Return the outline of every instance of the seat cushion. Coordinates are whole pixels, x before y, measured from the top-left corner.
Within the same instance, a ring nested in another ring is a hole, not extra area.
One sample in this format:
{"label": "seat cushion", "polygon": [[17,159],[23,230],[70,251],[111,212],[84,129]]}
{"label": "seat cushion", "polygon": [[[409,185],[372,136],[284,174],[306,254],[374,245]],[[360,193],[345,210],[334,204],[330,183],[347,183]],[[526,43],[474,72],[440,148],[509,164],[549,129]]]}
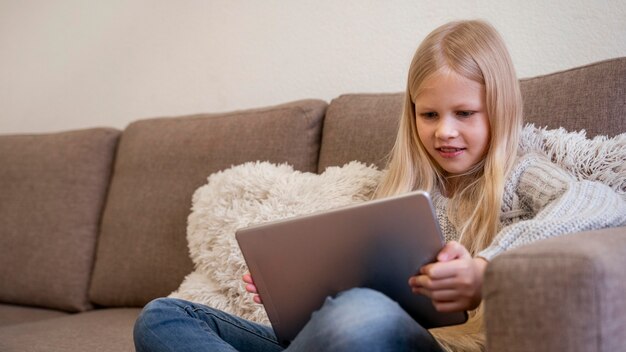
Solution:
{"label": "seat cushion", "polygon": [[69,314],[69,313],[56,310],[13,305],[0,304],[0,327],[5,326],[26,323],[61,317]]}
{"label": "seat cushion", "polygon": [[221,114],[152,119],[136,122],[127,127],[121,138],[112,182],[104,215],[90,295],[94,303],[106,306],[142,306],[154,298],[168,295],[177,288],[185,276],[193,270],[186,242],[187,217],[190,212],[192,194],[212,173],[249,161],[269,161],[275,163],[288,163],[300,171],[316,172],[322,121],[327,103],[317,100],[307,100],[268,108]]}
{"label": "seat cushion", "polygon": [[28,305],[71,311],[81,311],[89,308],[87,293],[94,257],[98,228],[110,178],[115,149],[120,132],[113,129],[91,129],[61,133],[32,135],[0,135],[0,225],[0,302]]}
{"label": "seat cushion", "polygon": [[74,314],[68,316],[31,323],[10,326],[0,327],[0,351],[7,352],[20,352],[24,351],[35,352],[77,352],[81,351],[100,352],[134,352],[133,335],[133,329],[134,323],[141,310],[137,308],[106,309]]}

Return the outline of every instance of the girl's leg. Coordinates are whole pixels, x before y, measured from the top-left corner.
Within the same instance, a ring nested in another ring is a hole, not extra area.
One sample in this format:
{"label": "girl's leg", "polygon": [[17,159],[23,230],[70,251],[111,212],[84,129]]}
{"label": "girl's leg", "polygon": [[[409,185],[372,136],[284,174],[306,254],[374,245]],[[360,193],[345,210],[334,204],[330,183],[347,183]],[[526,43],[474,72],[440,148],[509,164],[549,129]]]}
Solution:
{"label": "girl's leg", "polygon": [[148,351],[153,352],[168,351],[257,351],[261,352],[272,351],[279,351],[283,349],[276,341],[272,328],[254,323],[245,320],[206,306],[182,300],[169,298],[159,298],[146,305],[135,323],[134,332],[135,347],[138,352]]}
{"label": "girl's leg", "polygon": [[346,291],[340,294],[335,298],[328,298],[321,309],[313,314],[312,318],[289,346],[287,351],[403,351],[431,351],[442,352],[443,350],[431,334],[416,322],[395,302],[380,292],[369,289],[358,288]]}

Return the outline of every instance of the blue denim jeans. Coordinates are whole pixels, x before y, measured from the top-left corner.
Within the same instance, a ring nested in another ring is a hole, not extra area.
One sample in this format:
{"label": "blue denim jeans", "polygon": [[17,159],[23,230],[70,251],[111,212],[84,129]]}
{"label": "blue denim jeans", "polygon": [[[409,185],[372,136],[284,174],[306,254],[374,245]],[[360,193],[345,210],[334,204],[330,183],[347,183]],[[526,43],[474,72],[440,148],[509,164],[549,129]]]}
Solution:
{"label": "blue denim jeans", "polygon": [[[379,292],[368,289],[358,288],[342,292],[334,298],[328,298],[321,309],[313,314],[311,319],[284,351],[443,351],[431,334],[412,319],[398,304]],[[256,351],[260,352],[284,350],[278,342],[271,327],[257,324],[206,306],[176,299],[162,298],[150,302],[144,309],[135,323],[134,334],[135,347],[138,352],[149,351]]]}

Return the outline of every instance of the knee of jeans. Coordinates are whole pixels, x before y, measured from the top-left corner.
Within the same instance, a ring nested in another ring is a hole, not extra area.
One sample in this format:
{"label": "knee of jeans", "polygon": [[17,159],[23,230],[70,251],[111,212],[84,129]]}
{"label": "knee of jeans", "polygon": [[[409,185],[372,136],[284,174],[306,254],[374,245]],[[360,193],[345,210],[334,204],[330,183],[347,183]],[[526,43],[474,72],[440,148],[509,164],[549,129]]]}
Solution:
{"label": "knee of jeans", "polygon": [[178,300],[170,298],[156,298],[145,305],[142,311],[140,316],[145,315],[150,315],[156,312],[161,311],[164,309],[167,309],[178,306],[177,302]]}
{"label": "knee of jeans", "polygon": [[173,299],[169,298],[157,298],[146,304],[140,313],[135,323],[134,329],[135,333],[139,333],[143,330],[149,328],[150,325],[158,322],[158,320],[162,317],[162,313],[172,308],[178,307],[178,300]]}
{"label": "knee of jeans", "polygon": [[[294,342],[300,345],[313,344],[317,346],[324,341],[332,341],[332,346],[360,346],[351,350],[365,350],[372,346],[380,346],[387,347],[393,346],[403,339],[410,339],[415,323],[409,315],[394,301],[382,293],[371,289],[357,288],[343,292],[334,298],[328,298],[320,310],[314,313],[309,323]],[[395,350],[390,347],[389,350]],[[323,350],[327,348],[319,348]]]}
{"label": "knee of jeans", "polygon": [[171,308],[172,307],[184,307],[189,305],[193,303],[192,302],[176,298],[162,297],[161,298],[157,298],[149,302],[146,306],[163,307]]}
{"label": "knee of jeans", "polygon": [[145,305],[136,320],[133,329],[133,338],[135,345],[137,351],[148,351],[152,349],[148,346],[152,346],[155,335],[152,331],[157,328],[162,324],[164,320],[172,317],[172,314],[177,314],[176,312],[183,312],[184,306],[184,301],[171,298],[157,298]]}
{"label": "knee of jeans", "polygon": [[355,310],[362,311],[367,310],[371,310],[372,312],[381,311],[388,313],[396,311],[401,311],[401,309],[397,303],[381,292],[367,288],[355,288],[339,293],[334,299],[335,305],[339,307],[344,311]]}
{"label": "knee of jeans", "polygon": [[370,331],[375,330],[380,332],[387,330],[394,330],[398,324],[405,324],[410,317],[404,311],[396,302],[379,292],[371,289],[363,288],[355,288],[341,293],[335,298],[328,299],[320,311],[316,312],[316,318],[320,325],[326,326],[331,330],[338,334],[345,335],[350,333],[350,331],[362,331],[363,327]]}

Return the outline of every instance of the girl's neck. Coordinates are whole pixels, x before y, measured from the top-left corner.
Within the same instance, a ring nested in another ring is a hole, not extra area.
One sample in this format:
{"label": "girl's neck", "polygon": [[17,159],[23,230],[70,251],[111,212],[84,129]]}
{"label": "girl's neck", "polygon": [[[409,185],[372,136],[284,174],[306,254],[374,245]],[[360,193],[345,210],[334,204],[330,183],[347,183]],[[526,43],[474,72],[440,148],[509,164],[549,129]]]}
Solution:
{"label": "girl's neck", "polygon": [[444,177],[443,181],[442,194],[447,198],[452,198],[457,192],[461,192],[468,184],[472,182],[473,179],[471,175],[450,175]]}
{"label": "girl's neck", "polygon": [[483,171],[484,160],[478,164],[473,167],[468,171],[462,174],[453,175],[445,174],[441,177],[442,186],[441,193],[447,198],[452,198],[457,192],[461,192],[465,188],[477,180],[482,175]]}
{"label": "girl's neck", "polygon": [[444,183],[442,189],[441,188],[442,194],[443,196],[447,198],[452,198],[457,190],[460,183],[460,181],[458,177],[448,177],[444,179]]}

